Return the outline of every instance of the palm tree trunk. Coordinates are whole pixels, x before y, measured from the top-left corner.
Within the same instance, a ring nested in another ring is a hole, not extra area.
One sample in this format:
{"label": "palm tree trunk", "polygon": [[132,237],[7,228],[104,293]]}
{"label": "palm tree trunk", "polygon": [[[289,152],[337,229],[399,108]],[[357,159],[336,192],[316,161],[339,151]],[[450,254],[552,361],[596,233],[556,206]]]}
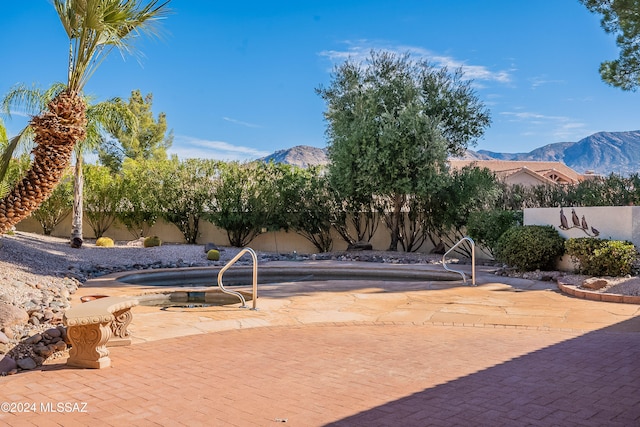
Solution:
{"label": "palm tree trunk", "polygon": [[4,233],[38,208],[43,201],[47,199],[58,183],[71,158],[75,144],[85,138],[86,124],[86,105],[83,99],[76,93],[70,93],[65,91],[60,94],[49,103],[47,112],[33,118],[31,124],[35,134],[34,141],[36,146],[32,152],[33,156],[31,167],[27,172],[25,177],[0,201],[0,233]]}
{"label": "palm tree trunk", "polygon": [[82,153],[78,150],[76,154],[75,174],[74,181],[74,198],[73,202],[72,225],[71,238],[72,246],[81,246],[83,239],[83,174],[82,176],[83,160]]}

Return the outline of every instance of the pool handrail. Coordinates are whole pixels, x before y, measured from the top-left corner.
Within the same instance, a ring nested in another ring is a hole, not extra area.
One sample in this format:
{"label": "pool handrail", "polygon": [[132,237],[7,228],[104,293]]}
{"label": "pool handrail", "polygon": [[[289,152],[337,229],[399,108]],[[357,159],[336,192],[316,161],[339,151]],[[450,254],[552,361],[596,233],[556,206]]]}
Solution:
{"label": "pool handrail", "polygon": [[252,310],[257,310],[257,268],[258,262],[256,252],[252,249],[247,247],[244,248],[220,270],[218,274],[217,283],[222,292],[228,294],[237,296],[242,302],[241,308],[246,308],[246,301],[243,295],[239,292],[226,289],[223,284],[222,280],[224,272],[229,268],[246,253],[250,254],[252,258],[253,264],[252,295]]}
{"label": "pool handrail", "polygon": [[470,237],[466,236],[459,241],[455,244],[443,255],[442,262],[444,269],[448,271],[460,274],[462,277],[465,284],[467,281],[466,276],[464,272],[447,267],[446,262],[446,256],[451,252],[458,246],[465,241],[470,242],[472,250],[472,256],[471,254],[472,264],[472,269],[471,273],[472,277],[472,286],[476,286],[475,263],[475,242]]}

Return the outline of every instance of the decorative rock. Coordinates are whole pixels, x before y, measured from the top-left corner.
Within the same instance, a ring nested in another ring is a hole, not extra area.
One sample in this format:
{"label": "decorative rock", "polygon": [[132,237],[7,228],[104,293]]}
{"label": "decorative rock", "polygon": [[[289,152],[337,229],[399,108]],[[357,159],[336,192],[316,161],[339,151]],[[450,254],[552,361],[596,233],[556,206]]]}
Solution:
{"label": "decorative rock", "polygon": [[27,358],[18,359],[16,363],[19,368],[25,370],[30,370],[34,369],[38,366],[36,362],[33,358],[29,357],[25,357]]}
{"label": "decorative rock", "polygon": [[211,250],[218,250],[219,252],[219,248],[213,243],[208,243],[204,245],[204,252],[207,253]]}
{"label": "decorative rock", "polygon": [[48,336],[52,338],[56,338],[61,337],[62,333],[59,328],[49,328],[51,329],[47,329],[45,332]]}
{"label": "decorative rock", "polygon": [[83,241],[81,238],[77,237],[76,237],[71,240],[70,244],[72,248],[81,248]]}
{"label": "decorative rock", "polygon": [[35,344],[41,341],[43,337],[42,334],[36,334],[30,337],[25,340],[24,341],[25,344]]}
{"label": "decorative rock", "polygon": [[14,333],[12,329],[8,327],[4,327],[3,329],[2,327],[2,332],[10,339],[14,338]]}
{"label": "decorative rock", "polygon": [[51,345],[53,346],[54,351],[62,351],[66,350],[67,346],[67,344],[63,341],[59,341]]}
{"label": "decorative rock", "polygon": [[8,373],[13,370],[17,369],[17,365],[16,361],[12,358],[8,356],[3,356],[5,357],[0,358],[0,373]]}
{"label": "decorative rock", "polygon": [[350,251],[371,250],[372,250],[372,244],[368,242],[359,241],[361,242],[356,242],[352,244],[349,244],[347,250]]}
{"label": "decorative rock", "polygon": [[10,341],[9,337],[4,333],[2,332],[0,332],[0,343],[4,344],[8,344]]}
{"label": "decorative rock", "polygon": [[66,344],[70,344],[70,340],[68,338],[67,333],[67,329],[63,326],[61,325],[56,328],[59,329],[61,333],[61,337]]}
{"label": "decorative rock", "polygon": [[608,281],[604,279],[596,278],[588,278],[583,281],[582,286],[584,288],[594,290],[598,290],[603,288],[607,286],[608,285]]}
{"label": "decorative rock", "polygon": [[0,304],[0,327],[6,327],[18,324],[23,324],[27,322],[29,318],[28,313],[24,310],[20,308],[10,304]]}

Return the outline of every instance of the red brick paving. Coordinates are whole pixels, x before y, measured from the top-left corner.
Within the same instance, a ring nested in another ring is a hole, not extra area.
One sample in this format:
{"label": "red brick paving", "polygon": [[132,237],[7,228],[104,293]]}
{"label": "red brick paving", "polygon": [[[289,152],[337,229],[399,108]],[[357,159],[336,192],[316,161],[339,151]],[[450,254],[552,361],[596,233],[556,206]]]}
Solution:
{"label": "red brick paving", "polygon": [[[500,328],[370,324],[333,324],[245,329],[182,337],[111,349],[112,368],[100,370],[72,369],[60,364],[46,366],[41,370],[0,378],[0,402],[36,404],[36,413],[0,413],[0,423],[10,426],[305,426],[640,426],[640,332],[620,332],[625,326],[585,333],[564,331]],[[67,402],[76,411],[86,402],[86,412],[46,413],[40,406]]]}

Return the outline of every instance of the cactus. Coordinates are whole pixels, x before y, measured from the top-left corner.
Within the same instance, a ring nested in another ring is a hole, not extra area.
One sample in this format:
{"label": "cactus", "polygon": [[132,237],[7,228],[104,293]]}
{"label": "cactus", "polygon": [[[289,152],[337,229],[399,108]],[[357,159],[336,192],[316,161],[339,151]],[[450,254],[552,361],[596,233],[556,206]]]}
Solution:
{"label": "cactus", "polygon": [[96,240],[95,245],[99,247],[113,247],[114,245],[114,240],[108,237],[101,237]]}
{"label": "cactus", "polygon": [[151,236],[146,238],[145,238],[143,242],[143,245],[145,248],[150,247],[160,246],[163,244],[162,243],[161,239],[157,236]]}
{"label": "cactus", "polygon": [[211,261],[219,261],[220,259],[220,254],[218,250],[212,249],[207,252],[207,259]]}

